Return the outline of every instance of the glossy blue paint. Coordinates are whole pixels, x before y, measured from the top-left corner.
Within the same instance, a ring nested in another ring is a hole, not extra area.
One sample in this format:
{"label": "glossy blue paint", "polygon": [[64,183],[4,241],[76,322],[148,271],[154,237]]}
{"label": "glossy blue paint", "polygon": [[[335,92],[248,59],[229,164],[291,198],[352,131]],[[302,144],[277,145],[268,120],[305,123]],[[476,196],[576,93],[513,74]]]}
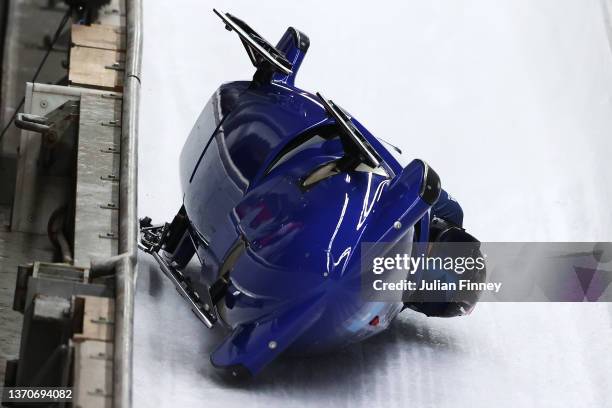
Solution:
{"label": "glossy blue paint", "polygon": [[289,28],[277,44],[276,49],[283,53],[287,59],[291,62],[293,69],[293,73],[290,75],[285,75],[281,73],[273,73],[272,81],[276,83],[284,83],[293,86],[295,82],[295,78],[306,54],[308,46],[300,47],[294,35],[295,32],[299,36],[304,36],[299,31]]}
{"label": "glossy blue paint", "polygon": [[[203,279],[211,284],[217,278],[232,249],[245,244],[230,271],[231,282],[225,298],[217,305],[222,320],[232,332],[211,355],[212,364],[221,367],[243,366],[254,375],[282,351],[311,352],[326,350],[360,340],[384,330],[402,308],[402,304],[364,302],[360,295],[361,242],[401,243],[409,247],[413,240],[427,242],[429,204],[421,198],[425,168],[424,162],[413,160],[404,169],[383,144],[353,118],[353,122],[381,157],[386,176],[366,169],[338,173],[304,189],[302,185],[305,177],[320,166],[344,155],[339,137],[320,138],[277,163],[277,157],[286,153],[292,142],[303,135],[330,132],[334,125],[316,96],[294,86],[294,79],[304,54],[286,34],[277,46],[294,65],[291,76],[276,74],[266,83],[233,82],[220,87],[203,110],[182,151],[180,165],[185,210],[190,221],[189,235],[202,264]],[[422,226],[415,238],[414,225]],[[378,324],[369,324],[378,315]]]}

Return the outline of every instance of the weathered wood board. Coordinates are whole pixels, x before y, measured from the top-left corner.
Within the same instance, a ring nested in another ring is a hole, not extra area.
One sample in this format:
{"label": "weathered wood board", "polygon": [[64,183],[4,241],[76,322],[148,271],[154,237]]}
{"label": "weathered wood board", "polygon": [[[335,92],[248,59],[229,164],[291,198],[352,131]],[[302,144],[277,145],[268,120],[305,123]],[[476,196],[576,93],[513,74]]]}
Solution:
{"label": "weathered wood board", "polygon": [[73,339],[76,341],[89,340],[112,341],[114,332],[114,300],[110,298],[99,297],[95,296],[78,296],[77,298],[83,300],[83,311],[82,332],[74,334]]}
{"label": "weathered wood board", "polygon": [[117,90],[121,90],[123,86],[124,71],[121,69],[113,69],[118,65],[119,68],[123,67],[125,59],[124,53],[118,51],[78,46],[74,46],[71,50],[70,55],[70,62],[69,81],[74,85],[92,86],[93,87]]}
{"label": "weathered wood board", "polygon": [[86,341],[78,342],[74,344],[75,355],[74,364],[74,396],[72,403],[74,407],[89,408],[112,408],[113,382],[112,384],[113,344],[110,342],[92,340]]}
{"label": "weathered wood board", "polygon": [[125,51],[125,33],[122,28],[114,26],[98,24],[93,24],[89,26],[85,25],[78,25],[76,24],[72,26],[72,43],[76,46],[86,47],[119,51]]}
{"label": "weathered wood board", "polygon": [[108,153],[110,147],[116,153],[120,147],[121,100],[97,95],[82,95],[80,104],[79,135],[77,154],[76,194],[75,213],[75,232],[74,259],[75,265],[88,266],[93,258],[106,258],[118,254],[117,242],[118,232],[120,154]]}

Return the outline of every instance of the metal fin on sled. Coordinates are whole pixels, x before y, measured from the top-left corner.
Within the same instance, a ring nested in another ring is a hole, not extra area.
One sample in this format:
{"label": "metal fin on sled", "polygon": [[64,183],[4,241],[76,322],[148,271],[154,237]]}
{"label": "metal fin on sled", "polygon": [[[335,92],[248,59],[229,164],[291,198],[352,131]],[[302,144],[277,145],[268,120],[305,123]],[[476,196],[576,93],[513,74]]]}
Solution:
{"label": "metal fin on sled", "polygon": [[278,49],[273,46],[242,20],[228,13],[223,13],[213,8],[214,13],[221,18],[229,31],[235,31],[242,42],[254,66],[259,67],[265,62],[269,63],[275,70],[286,75],[292,75],[292,64]]}

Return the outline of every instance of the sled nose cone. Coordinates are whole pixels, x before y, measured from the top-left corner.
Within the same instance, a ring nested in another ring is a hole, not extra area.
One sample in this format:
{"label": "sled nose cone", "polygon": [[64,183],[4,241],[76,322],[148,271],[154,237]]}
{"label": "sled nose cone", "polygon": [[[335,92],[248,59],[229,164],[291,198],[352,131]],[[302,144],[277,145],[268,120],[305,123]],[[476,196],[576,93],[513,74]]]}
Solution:
{"label": "sled nose cone", "polygon": [[232,332],[213,352],[210,357],[211,363],[216,367],[221,369],[234,370],[239,367],[241,372],[246,372],[255,375],[287,348],[320,318],[324,308],[324,302],[319,298],[315,298],[300,303],[292,308],[267,317],[237,326]]}

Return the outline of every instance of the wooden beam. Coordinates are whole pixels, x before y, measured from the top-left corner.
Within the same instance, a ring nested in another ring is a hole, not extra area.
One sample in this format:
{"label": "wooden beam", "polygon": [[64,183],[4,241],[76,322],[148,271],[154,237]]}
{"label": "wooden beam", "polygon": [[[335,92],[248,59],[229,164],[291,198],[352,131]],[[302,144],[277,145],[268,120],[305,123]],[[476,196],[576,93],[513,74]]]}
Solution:
{"label": "wooden beam", "polygon": [[113,344],[109,342],[90,340],[75,343],[74,376],[74,392],[72,406],[86,408],[112,408],[113,380],[112,370],[113,358]]}
{"label": "wooden beam", "polygon": [[69,80],[73,84],[116,90],[121,90],[123,86],[124,71],[122,69],[125,61],[125,57],[124,53],[112,50],[107,50],[87,47],[75,46],[71,49],[70,58],[70,65]]}
{"label": "wooden beam", "polygon": [[[74,333],[73,340],[77,342],[88,340],[95,340],[111,342],[113,340],[114,326],[114,300],[109,298],[90,296],[77,296],[74,300],[75,305],[82,304],[83,309],[82,326],[82,333]],[[81,307],[75,307],[76,310]]]}
{"label": "wooden beam", "polygon": [[82,95],[80,105],[79,128],[80,136],[78,141],[76,174],[75,225],[79,225],[74,234],[74,265],[89,266],[92,258],[107,258],[118,254],[119,212],[119,188],[120,154],[102,153],[113,147],[117,152],[120,145],[121,101],[117,99],[105,98],[95,95]]}
{"label": "wooden beam", "polygon": [[89,26],[76,24],[72,26],[72,43],[77,46],[119,51],[125,51],[125,33],[120,27],[98,24],[93,24]]}

